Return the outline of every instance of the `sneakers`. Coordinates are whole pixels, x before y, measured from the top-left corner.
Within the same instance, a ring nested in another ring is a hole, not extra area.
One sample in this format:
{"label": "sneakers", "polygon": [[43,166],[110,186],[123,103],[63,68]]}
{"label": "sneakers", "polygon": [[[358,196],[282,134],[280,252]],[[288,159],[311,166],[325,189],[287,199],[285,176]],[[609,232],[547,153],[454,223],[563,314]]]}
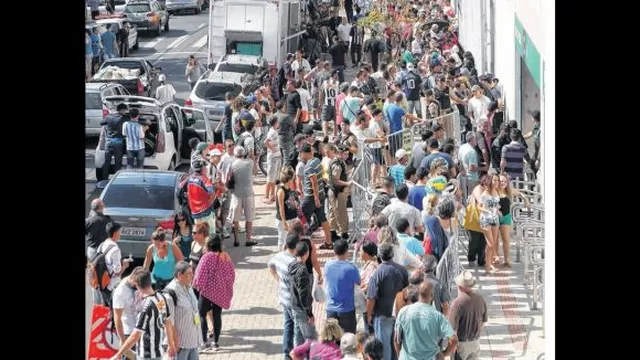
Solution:
{"label": "sneakers", "polygon": [[222,232],[222,236],[225,240],[226,239],[231,237],[230,231],[225,228],[224,228]]}

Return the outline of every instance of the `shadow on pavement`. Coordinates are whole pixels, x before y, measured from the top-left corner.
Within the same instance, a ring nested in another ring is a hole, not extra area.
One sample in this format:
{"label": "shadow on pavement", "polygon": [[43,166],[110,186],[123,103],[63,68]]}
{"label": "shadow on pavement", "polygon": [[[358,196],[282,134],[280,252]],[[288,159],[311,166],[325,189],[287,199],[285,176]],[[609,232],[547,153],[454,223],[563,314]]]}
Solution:
{"label": "shadow on pavement", "polygon": [[[281,311],[275,308],[257,307],[254,307],[246,309],[241,309],[226,311],[223,312],[223,315],[277,315],[282,313]],[[275,331],[275,334],[262,334],[266,336],[269,335],[281,335],[281,330],[275,329],[252,329],[250,330],[245,330],[241,331],[229,330],[228,332],[238,336],[251,336],[247,333],[264,332]]]}

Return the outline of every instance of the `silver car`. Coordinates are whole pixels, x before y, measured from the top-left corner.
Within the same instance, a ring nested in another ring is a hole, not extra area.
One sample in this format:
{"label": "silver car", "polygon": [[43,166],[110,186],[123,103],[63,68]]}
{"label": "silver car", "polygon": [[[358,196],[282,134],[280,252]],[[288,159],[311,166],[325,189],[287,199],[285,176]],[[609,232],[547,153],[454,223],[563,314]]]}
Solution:
{"label": "silver car", "polygon": [[174,14],[178,12],[187,11],[192,11],[196,14],[199,14],[202,10],[204,6],[204,0],[166,0],[166,9],[170,14]]}
{"label": "silver car", "polygon": [[131,255],[135,258],[144,258],[153,232],[159,225],[169,232],[173,230],[174,217],[181,209],[176,197],[176,191],[181,181],[189,175],[180,172],[170,171],[131,169],[118,171],[102,192],[100,198],[105,204],[104,214],[108,215],[115,221],[122,225],[121,237],[118,243],[124,257]]}
{"label": "silver car", "polygon": [[104,109],[103,104],[104,97],[110,96],[129,95],[129,92],[122,85],[114,83],[86,83],[85,88],[85,136],[99,136],[102,128],[100,121],[108,114],[108,110]]}
{"label": "silver car", "polygon": [[[206,114],[214,128],[218,125],[224,114],[225,102],[225,93],[230,92],[235,97],[241,92],[243,83],[246,81],[247,75],[238,73],[214,72],[208,70],[200,77],[190,95],[185,101],[185,106],[203,110]],[[202,129],[204,125],[200,117],[196,117],[196,129]]]}

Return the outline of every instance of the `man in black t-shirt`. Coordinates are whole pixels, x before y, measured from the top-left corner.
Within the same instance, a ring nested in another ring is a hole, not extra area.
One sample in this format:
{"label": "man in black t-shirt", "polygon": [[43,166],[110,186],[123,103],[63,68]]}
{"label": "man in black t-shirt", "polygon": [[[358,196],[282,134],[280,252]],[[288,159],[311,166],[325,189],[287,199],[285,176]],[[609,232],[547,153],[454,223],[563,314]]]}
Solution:
{"label": "man in black t-shirt", "polygon": [[334,36],[333,39],[334,44],[330,46],[329,52],[332,58],[332,67],[338,71],[339,81],[344,83],[344,71],[346,63],[346,54],[348,51],[348,46],[343,42],[339,40],[338,36]]}
{"label": "man in black t-shirt", "polygon": [[[166,337],[168,341],[168,355],[173,358],[176,354],[177,348],[175,342],[174,329],[171,318],[175,305],[170,296],[157,292],[152,288],[150,271],[144,269],[132,274],[137,290],[144,296],[142,310],[138,315],[135,328],[133,332],[121,346],[117,353],[111,359],[119,359],[125,352],[129,350],[137,343],[137,359],[160,359],[164,354],[161,344],[163,336],[163,332],[166,331]],[[201,321],[200,316],[197,321]]]}
{"label": "man in black t-shirt", "polygon": [[402,76],[401,80],[401,84],[403,92],[405,93],[408,105],[408,113],[413,115],[414,109],[419,118],[422,118],[421,104],[420,97],[421,79],[419,75],[415,73],[415,68],[414,64],[410,63],[407,66],[407,72]]}
{"label": "man in black t-shirt", "polygon": [[287,114],[293,119],[295,126],[295,133],[302,133],[302,123],[299,122],[302,110],[301,99],[300,95],[297,91],[293,81],[289,80],[287,83],[287,91],[286,106]]}
{"label": "man in black t-shirt", "polygon": [[222,141],[229,139],[233,140],[232,116],[232,112],[231,105],[234,99],[233,93],[227,92],[225,95],[225,104],[224,113],[223,117],[219,123],[216,127],[215,132],[222,131]]}
{"label": "man in black t-shirt", "polygon": [[119,51],[120,57],[127,57],[129,52],[128,44],[129,30],[129,23],[125,21],[122,24],[122,26],[118,31]]}

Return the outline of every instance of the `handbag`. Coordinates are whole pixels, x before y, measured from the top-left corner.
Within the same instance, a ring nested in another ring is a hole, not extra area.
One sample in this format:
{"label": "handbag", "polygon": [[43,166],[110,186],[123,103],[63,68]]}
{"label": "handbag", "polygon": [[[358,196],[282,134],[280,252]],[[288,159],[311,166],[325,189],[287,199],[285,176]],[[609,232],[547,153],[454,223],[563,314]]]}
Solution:
{"label": "handbag", "polygon": [[428,233],[425,228],[425,232],[423,241],[422,245],[426,255],[433,255],[433,246],[430,235]]}
{"label": "handbag", "polygon": [[463,221],[463,227],[468,230],[472,231],[481,232],[481,228],[479,222],[479,211],[477,208],[474,200],[471,200],[467,206],[465,215]]}
{"label": "handbag", "polygon": [[317,283],[317,279],[314,285],[313,294],[312,292],[313,298],[314,300],[319,303],[324,303],[326,299],[326,295],[323,287]]}

